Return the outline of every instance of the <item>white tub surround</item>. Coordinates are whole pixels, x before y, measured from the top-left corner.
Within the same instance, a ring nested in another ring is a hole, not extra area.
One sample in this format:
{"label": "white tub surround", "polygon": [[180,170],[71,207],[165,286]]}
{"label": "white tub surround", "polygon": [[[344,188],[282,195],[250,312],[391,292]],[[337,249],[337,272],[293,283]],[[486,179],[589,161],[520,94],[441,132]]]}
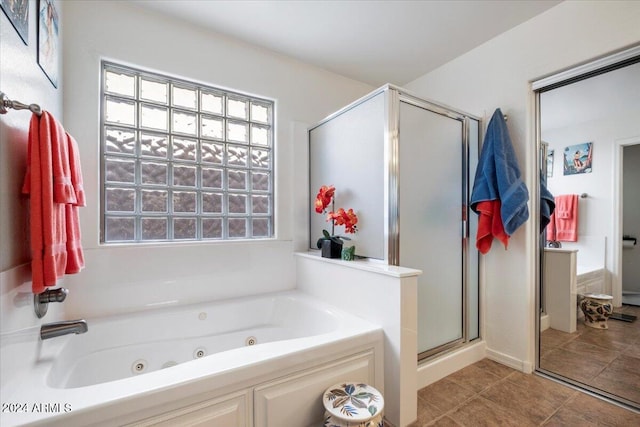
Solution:
{"label": "white tub surround", "polygon": [[[92,426],[176,424],[196,421],[214,426],[280,426],[295,418],[303,426],[321,422],[323,411],[321,396],[328,386],[344,380],[362,382],[383,389],[383,334],[380,327],[347,312],[314,300],[300,292],[292,291],[188,306],[174,307],[105,318],[87,319],[89,332],[40,341],[37,327],[2,335],[2,425]],[[254,338],[258,344],[248,346],[249,338]]]}
{"label": "white tub surround", "polygon": [[563,242],[562,249],[577,250],[576,261],[577,289],[577,294],[594,293],[602,293],[611,294],[611,281],[607,272],[607,255],[608,241],[607,236],[595,235],[580,235],[577,242]]}
{"label": "white tub surround", "polygon": [[27,263],[7,270],[0,273],[0,334],[21,330],[29,327],[38,326],[44,322],[60,319],[65,305],[57,303],[53,303],[49,304],[47,313],[44,319],[38,319],[35,314],[34,309],[34,296],[32,292],[31,275],[31,264]]}
{"label": "white tub surround", "polygon": [[609,295],[611,294],[610,289],[608,291],[605,286],[606,280],[606,269],[599,267],[581,268],[580,264],[577,267],[577,294],[580,295],[590,293],[604,293]]}
{"label": "white tub surround", "polygon": [[104,245],[98,249],[85,249],[85,260],[87,267],[80,274],[65,276],[64,285],[71,292],[64,304],[65,315],[69,318],[111,316],[169,306],[196,304],[203,301],[214,301],[272,292],[284,292],[295,288],[294,266],[291,241],[267,240],[249,240],[167,244],[119,245]]}
{"label": "white tub surround", "polygon": [[418,270],[387,265],[380,262],[366,260],[344,261],[321,258],[318,253],[297,253],[297,283],[300,290],[328,303],[334,305],[372,322],[381,325],[384,331],[384,388],[374,386],[383,393],[385,401],[385,418],[397,427],[405,427],[417,418],[417,278],[422,272]]}

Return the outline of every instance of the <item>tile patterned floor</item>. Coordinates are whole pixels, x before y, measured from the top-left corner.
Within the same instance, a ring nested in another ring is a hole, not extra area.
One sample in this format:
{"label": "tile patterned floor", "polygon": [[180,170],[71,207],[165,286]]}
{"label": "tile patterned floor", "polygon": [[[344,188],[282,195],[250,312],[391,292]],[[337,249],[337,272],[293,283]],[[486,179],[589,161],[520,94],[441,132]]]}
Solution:
{"label": "tile patterned floor", "polygon": [[438,381],[418,391],[418,419],[410,427],[435,426],[439,427],[504,426],[524,427],[529,426],[621,426],[640,426],[640,414],[609,403],[540,376],[525,374],[490,360],[484,359]]}
{"label": "tile patterned floor", "polygon": [[549,328],[541,333],[540,355],[541,353],[540,367],[547,370],[636,402],[640,402],[640,307],[626,305],[614,311],[626,314],[636,315],[639,319],[634,322],[626,322],[608,319],[609,330],[600,330],[587,327],[579,320],[577,332],[570,334]]}

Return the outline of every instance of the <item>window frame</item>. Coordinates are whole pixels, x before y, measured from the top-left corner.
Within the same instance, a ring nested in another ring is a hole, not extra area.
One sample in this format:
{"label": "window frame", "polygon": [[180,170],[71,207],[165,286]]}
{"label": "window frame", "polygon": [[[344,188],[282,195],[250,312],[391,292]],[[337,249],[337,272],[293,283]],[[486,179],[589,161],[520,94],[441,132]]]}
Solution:
{"label": "window frame", "polygon": [[[149,70],[102,59],[100,73],[100,243],[105,245],[126,244],[187,243],[203,242],[258,241],[275,239],[276,100]],[[119,123],[107,120],[108,103],[114,101],[133,102],[133,123]],[[115,93],[107,89],[107,79],[109,71],[133,77],[133,94]],[[108,131],[131,133],[134,139],[130,152],[119,151],[108,148]],[[143,125],[143,111],[162,107],[166,120],[165,129],[152,129]],[[142,196],[155,190],[165,194],[165,211],[144,211]],[[108,192],[120,189],[131,194],[132,204],[120,210],[109,210]],[[165,102],[143,98],[142,80],[166,85]],[[110,181],[109,167],[119,160],[127,163],[133,171],[129,182]],[[150,164],[161,165],[166,169],[164,182],[160,185],[143,181],[143,167]],[[145,152],[142,135],[156,136],[162,140],[165,152],[163,156],[155,157]],[[133,226],[133,234],[116,236],[122,238],[109,238],[108,227],[110,219],[115,223],[119,217]],[[164,237],[150,238],[144,235],[143,221],[164,219]],[[190,134],[175,129],[174,115],[181,113],[195,117],[192,122],[195,128]],[[188,212],[172,210],[172,198],[183,193],[188,195],[195,205]],[[187,107],[177,104],[173,94],[178,88],[195,92],[194,106]],[[176,158],[175,141],[193,142],[193,159]],[[194,181],[184,185],[177,181],[173,171],[180,167],[194,170]],[[174,223],[183,219],[191,221],[189,231],[194,233],[186,238],[175,234]],[[215,112],[203,106],[203,93],[220,97],[220,110]],[[204,211],[204,196],[219,195],[219,211]],[[216,135],[203,135],[203,119],[215,120],[220,132]],[[214,156],[219,162],[203,160],[203,144],[222,149]],[[234,100],[243,102],[245,109],[244,118],[235,116],[227,109]],[[219,222],[219,236],[210,236],[204,231],[203,219],[212,224]],[[244,235],[233,235],[228,225],[230,221],[244,221]],[[204,174],[207,170],[212,173],[221,181],[218,187],[205,186]],[[245,135],[245,141],[230,140],[229,129],[235,124]],[[229,173],[244,177],[244,187],[230,187]],[[229,210],[229,201],[244,199],[244,212],[240,204],[237,213]],[[264,130],[260,144],[254,140],[254,130]],[[229,152],[238,152],[237,165],[230,161]],[[263,109],[264,120],[254,119],[254,113]],[[258,223],[262,227],[255,237],[253,225]],[[259,178],[260,184],[258,189],[254,177]],[[261,207],[254,210],[254,202]],[[264,156],[267,162],[262,165]]]}

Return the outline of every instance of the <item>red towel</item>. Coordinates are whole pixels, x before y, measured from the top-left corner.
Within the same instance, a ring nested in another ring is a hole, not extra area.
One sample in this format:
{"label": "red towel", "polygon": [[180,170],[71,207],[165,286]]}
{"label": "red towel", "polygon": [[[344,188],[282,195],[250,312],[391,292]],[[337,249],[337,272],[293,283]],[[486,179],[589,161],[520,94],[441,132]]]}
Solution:
{"label": "red towel", "polygon": [[489,253],[494,237],[501,241],[506,249],[508,245],[509,238],[504,229],[500,212],[501,206],[500,200],[483,201],[478,203],[476,209],[479,214],[476,244],[477,249],[483,254]]}
{"label": "red towel", "polygon": [[554,213],[555,227],[555,240],[569,242],[577,242],[578,238],[578,194],[570,194],[568,195],[561,195],[555,197],[556,208]]}
{"label": "red towel", "polygon": [[78,253],[82,252],[79,242],[79,222],[77,217],[67,213],[69,207],[75,206],[78,201],[77,193],[72,184],[72,176],[81,185],[82,181],[76,151],[73,159],[77,164],[72,175],[69,154],[70,146],[67,133],[52,115],[44,111],[41,117],[33,115],[31,120],[28,141],[27,171],[22,191],[30,196],[30,225],[32,260],[32,292],[41,293],[47,287],[56,285],[57,279],[64,275],[68,267],[68,230],[71,230],[71,242],[74,246],[74,257],[72,270],[78,270]]}

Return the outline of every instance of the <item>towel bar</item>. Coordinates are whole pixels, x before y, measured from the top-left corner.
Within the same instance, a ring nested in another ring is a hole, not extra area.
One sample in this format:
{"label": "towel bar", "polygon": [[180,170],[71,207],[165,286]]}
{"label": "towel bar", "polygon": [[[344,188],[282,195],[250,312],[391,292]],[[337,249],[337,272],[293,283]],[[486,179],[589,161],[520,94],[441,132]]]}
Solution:
{"label": "towel bar", "polygon": [[37,104],[25,104],[18,101],[13,101],[8,98],[5,93],[0,91],[0,114],[5,114],[9,111],[6,109],[13,109],[18,110],[27,109],[39,116],[42,114],[42,108]]}

